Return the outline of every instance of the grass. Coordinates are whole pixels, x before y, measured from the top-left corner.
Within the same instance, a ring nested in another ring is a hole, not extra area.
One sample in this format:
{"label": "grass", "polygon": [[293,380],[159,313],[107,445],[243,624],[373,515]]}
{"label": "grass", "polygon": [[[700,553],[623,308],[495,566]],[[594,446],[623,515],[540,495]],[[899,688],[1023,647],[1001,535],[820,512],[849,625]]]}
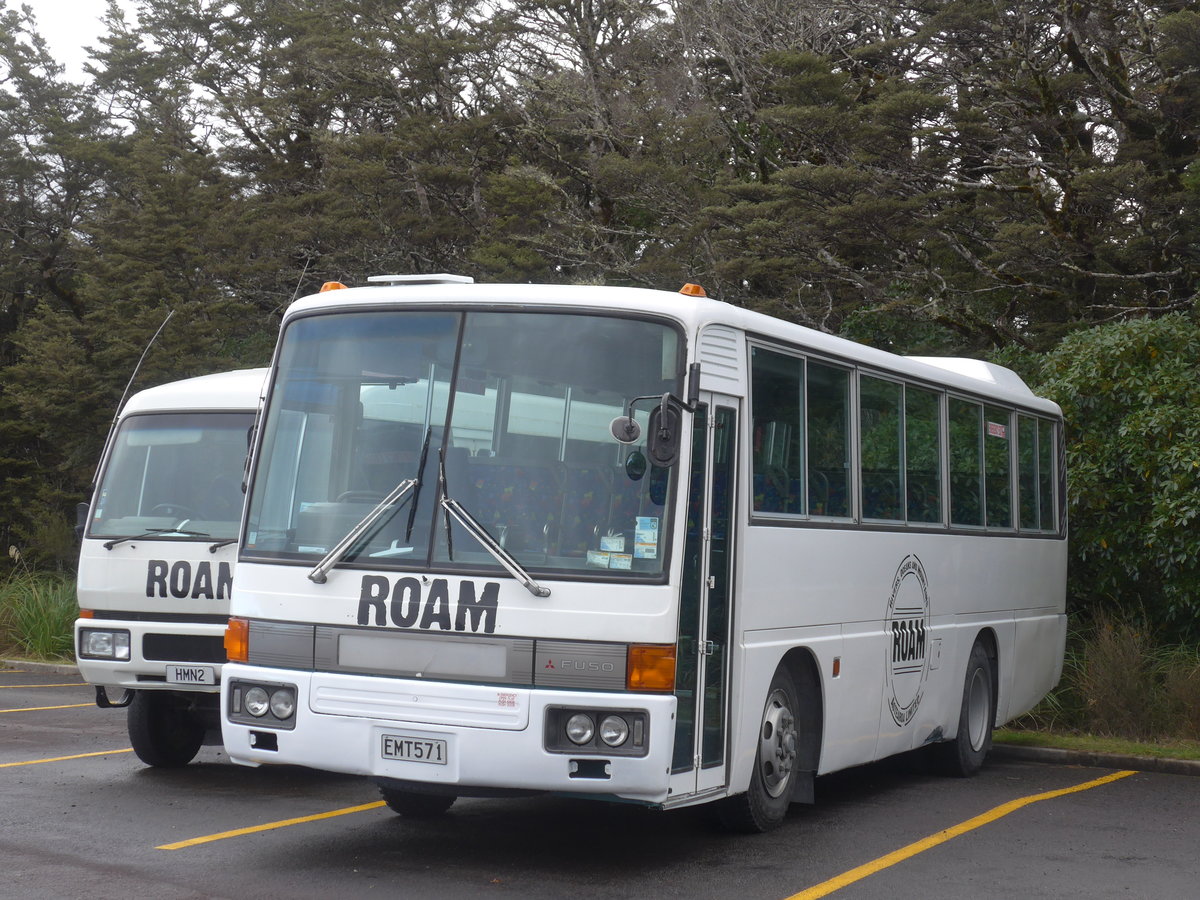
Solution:
{"label": "grass", "polygon": [[1096,753],[1102,753],[1165,759],[1176,759],[1200,761],[1200,742],[1188,740],[1170,740],[1154,743],[1084,734],[1064,734],[1045,731],[1026,731],[1010,729],[998,729],[995,735],[995,742],[1009,745],[1051,748]]}
{"label": "grass", "polygon": [[78,612],[75,596],[75,583],[71,576],[14,570],[0,580],[0,650],[32,659],[60,660],[73,658],[73,625]]}

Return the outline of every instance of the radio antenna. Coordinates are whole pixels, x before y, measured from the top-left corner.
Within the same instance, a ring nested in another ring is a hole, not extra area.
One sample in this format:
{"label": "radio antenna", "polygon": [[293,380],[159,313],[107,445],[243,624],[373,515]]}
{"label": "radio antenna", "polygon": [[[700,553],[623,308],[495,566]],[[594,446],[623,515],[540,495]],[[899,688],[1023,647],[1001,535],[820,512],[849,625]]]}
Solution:
{"label": "radio antenna", "polygon": [[149,351],[164,329],[167,324],[174,314],[175,310],[170,310],[144,349],[126,385],[123,393],[115,411],[100,459],[93,477],[93,484],[96,482],[101,464],[112,440],[120,413],[128,398],[130,390],[140,370]]}
{"label": "radio antenna", "polygon": [[112,425],[115,425],[117,418],[127,399],[131,387],[149,351],[173,315],[175,311],[171,309],[157,330],[145,347],[128,381],[123,394],[115,412]]}

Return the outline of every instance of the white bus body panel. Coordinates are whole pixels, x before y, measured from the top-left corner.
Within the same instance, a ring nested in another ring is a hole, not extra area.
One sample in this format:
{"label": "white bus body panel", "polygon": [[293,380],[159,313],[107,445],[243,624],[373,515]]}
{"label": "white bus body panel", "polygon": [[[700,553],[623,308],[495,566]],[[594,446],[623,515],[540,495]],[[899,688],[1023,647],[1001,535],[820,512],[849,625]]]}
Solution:
{"label": "white bus body panel", "polygon": [[[737,597],[755,599],[737,604],[736,633],[742,635],[740,672],[735,664],[733,709],[741,712],[732,745],[743,750],[734,760],[730,783],[745,787],[751,772],[761,705],[779,661],[791,647],[806,647],[816,658],[823,690],[824,732],[819,772],[832,772],[914,748],[956,733],[967,660],[976,636],[989,629],[995,636],[998,653],[997,725],[1030,710],[1060,679],[1066,628],[1063,591],[1066,563],[1064,540],[1009,539],[976,535],[852,531],[753,525],[742,531]],[[889,715],[885,672],[892,641],[884,626],[896,569],[911,554],[919,558],[928,581],[930,671],[913,719],[900,728]],[[1039,595],[1013,596],[1014,575],[1021,584],[1057,586]],[[1028,661],[1018,667],[1013,659],[1018,645]],[[834,678],[834,657],[840,657],[840,674]]]}
{"label": "white bus body panel", "polygon": [[[539,580],[552,591],[549,597],[536,597],[505,573],[470,576],[415,573],[422,584],[422,611],[416,622],[422,621],[436,599],[430,587],[444,581],[450,622],[457,624],[457,602],[463,582],[496,582],[499,588],[494,635],[513,637],[545,637],[568,640],[674,643],[676,624],[675,590],[668,584],[635,586],[597,583]],[[347,626],[364,625],[375,628],[378,609],[371,605],[366,623],[359,623],[363,578],[385,576],[392,585],[397,579],[413,576],[412,572],[386,572],[332,568],[324,585],[316,586],[307,578],[311,565],[265,565],[244,560],[237,568],[236,614],[247,618]],[[387,628],[396,628],[391,600],[383,604],[388,617]],[[430,626],[428,632],[448,634],[459,629]]]}

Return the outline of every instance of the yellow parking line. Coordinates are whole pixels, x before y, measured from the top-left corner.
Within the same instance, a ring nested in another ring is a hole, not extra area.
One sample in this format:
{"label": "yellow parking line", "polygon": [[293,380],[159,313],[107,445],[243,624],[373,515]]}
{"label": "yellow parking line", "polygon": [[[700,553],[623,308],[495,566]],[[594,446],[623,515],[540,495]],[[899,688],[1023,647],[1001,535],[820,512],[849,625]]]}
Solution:
{"label": "yellow parking line", "polygon": [[247,827],[159,846],[155,849],[166,850],[176,850],[233,837],[285,827],[379,808],[385,805],[383,800],[370,803],[297,818],[288,819],[256,826]]}
{"label": "yellow parking line", "polygon": [[73,683],[51,684],[4,685],[0,685],[0,689],[40,688],[77,687],[86,687],[88,683],[80,682]]}
{"label": "yellow parking line", "polygon": [[1001,805],[988,812],[930,836],[791,896],[786,900],[816,900],[925,851],[992,822],[1033,803],[1087,790],[1110,783],[1137,773],[1131,770],[1118,772],[1075,786],[1020,798]]}
{"label": "yellow parking line", "polygon": [[0,768],[12,767],[55,762],[99,756],[118,754],[132,752],[132,748],[119,749],[102,751],[34,760],[20,762],[0,763]]}
{"label": "yellow parking line", "polygon": [[0,709],[0,713],[7,713],[31,711],[38,711],[89,707],[95,705],[91,703],[85,703],[83,704],[76,704],[26,708]]}

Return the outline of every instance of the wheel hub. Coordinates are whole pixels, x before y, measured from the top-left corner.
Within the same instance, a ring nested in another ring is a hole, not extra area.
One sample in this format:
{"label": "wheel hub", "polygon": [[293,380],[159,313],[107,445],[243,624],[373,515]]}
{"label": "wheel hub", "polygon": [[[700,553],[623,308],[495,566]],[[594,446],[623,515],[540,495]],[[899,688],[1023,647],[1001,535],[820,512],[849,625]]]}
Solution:
{"label": "wheel hub", "polygon": [[791,783],[791,775],[794,768],[798,750],[798,740],[795,717],[790,707],[790,699],[784,691],[776,690],[769,698],[766,705],[760,735],[760,747],[759,758],[763,785],[770,796],[779,797]]}

